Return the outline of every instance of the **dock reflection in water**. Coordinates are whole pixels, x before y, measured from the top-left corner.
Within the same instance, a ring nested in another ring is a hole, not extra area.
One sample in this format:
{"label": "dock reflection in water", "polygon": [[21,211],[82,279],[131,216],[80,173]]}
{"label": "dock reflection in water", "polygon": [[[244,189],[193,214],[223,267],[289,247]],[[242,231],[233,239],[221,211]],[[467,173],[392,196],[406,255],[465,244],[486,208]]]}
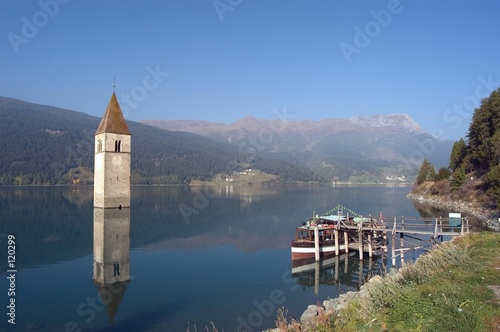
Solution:
{"label": "dock reflection in water", "polygon": [[320,285],[337,287],[340,292],[352,290],[359,290],[362,285],[372,277],[384,271],[387,261],[387,257],[376,257],[369,259],[359,260],[357,252],[353,251],[345,254],[321,260],[316,262],[314,258],[296,261],[292,261],[292,276],[295,280],[297,284],[305,288],[314,287],[314,294],[318,295]]}

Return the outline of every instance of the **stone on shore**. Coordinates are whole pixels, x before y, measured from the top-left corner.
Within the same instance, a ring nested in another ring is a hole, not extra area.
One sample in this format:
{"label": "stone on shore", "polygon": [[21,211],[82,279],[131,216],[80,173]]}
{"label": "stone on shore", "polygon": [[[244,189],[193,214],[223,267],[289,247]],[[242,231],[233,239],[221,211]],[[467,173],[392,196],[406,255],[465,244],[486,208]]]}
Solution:
{"label": "stone on shore", "polygon": [[325,310],[326,309],[321,306],[317,305],[309,305],[307,309],[302,315],[300,319],[301,327],[303,332],[312,331],[317,325],[318,321],[318,317],[324,314]]}

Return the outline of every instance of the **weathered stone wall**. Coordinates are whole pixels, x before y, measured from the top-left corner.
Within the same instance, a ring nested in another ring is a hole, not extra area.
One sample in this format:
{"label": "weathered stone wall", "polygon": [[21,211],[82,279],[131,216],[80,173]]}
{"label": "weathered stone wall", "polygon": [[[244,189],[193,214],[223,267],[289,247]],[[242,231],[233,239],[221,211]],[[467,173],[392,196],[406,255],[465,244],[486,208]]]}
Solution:
{"label": "weathered stone wall", "polygon": [[[130,135],[122,135],[110,133],[105,133],[96,135],[94,173],[94,206],[104,208],[126,208],[130,207],[130,173],[131,157],[130,153],[131,143],[131,139]],[[115,151],[115,142],[120,140],[120,152]],[[101,146],[101,151],[98,150]]]}

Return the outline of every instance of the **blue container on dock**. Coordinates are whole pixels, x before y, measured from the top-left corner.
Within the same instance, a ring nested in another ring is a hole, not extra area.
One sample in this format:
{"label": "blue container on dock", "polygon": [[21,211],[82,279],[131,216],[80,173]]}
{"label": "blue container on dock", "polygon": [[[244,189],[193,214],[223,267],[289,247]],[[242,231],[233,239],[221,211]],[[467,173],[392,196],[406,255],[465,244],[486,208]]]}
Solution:
{"label": "blue container on dock", "polygon": [[461,226],[461,213],[449,213],[449,226],[453,227],[457,227]]}

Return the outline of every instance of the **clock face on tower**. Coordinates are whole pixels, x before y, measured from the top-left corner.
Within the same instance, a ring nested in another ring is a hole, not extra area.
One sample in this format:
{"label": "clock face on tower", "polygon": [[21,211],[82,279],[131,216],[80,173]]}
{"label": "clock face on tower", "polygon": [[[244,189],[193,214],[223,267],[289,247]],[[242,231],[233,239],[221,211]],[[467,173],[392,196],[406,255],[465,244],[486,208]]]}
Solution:
{"label": "clock face on tower", "polygon": [[113,165],[118,166],[120,166],[122,163],[122,156],[120,155],[115,155],[112,157],[112,161]]}

